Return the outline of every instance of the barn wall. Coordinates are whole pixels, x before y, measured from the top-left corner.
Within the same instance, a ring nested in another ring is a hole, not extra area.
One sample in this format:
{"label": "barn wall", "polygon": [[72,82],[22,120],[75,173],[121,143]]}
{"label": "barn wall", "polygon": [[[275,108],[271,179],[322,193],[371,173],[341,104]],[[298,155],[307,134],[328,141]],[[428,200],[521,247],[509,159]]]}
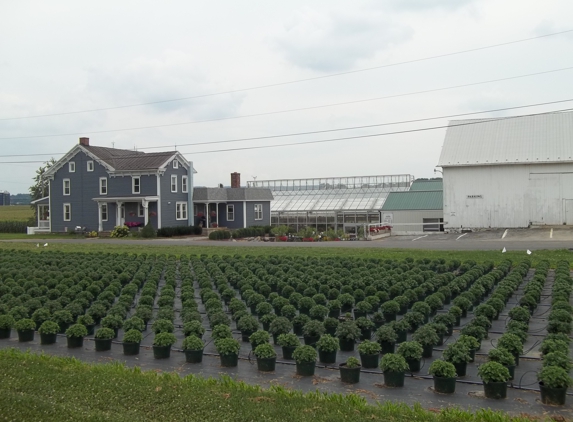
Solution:
{"label": "barn wall", "polygon": [[443,210],[407,210],[403,211],[383,211],[384,214],[393,213],[392,226],[392,235],[409,235],[420,234],[424,232],[423,225],[423,219],[428,219],[443,218]]}

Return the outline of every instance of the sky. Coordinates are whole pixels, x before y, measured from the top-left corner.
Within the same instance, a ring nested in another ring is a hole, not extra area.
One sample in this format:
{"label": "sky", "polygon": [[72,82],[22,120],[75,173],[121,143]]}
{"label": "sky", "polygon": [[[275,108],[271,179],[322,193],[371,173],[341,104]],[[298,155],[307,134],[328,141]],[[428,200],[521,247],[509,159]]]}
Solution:
{"label": "sky", "polygon": [[[247,1],[97,1],[0,1],[0,191],[26,193],[37,168],[52,156],[57,160],[77,143],[80,136],[89,137],[92,145],[147,151],[178,150],[196,167],[195,186],[230,185],[230,172],[241,172],[242,183],[255,180],[406,174],[418,177],[434,177],[446,129],[413,130],[447,125],[451,115],[573,99],[573,69],[557,70],[573,66],[573,32],[485,49],[478,48],[573,30],[573,2],[567,0],[381,0]],[[499,117],[573,108],[573,101],[564,103],[480,114],[474,117]],[[440,119],[406,123],[399,122],[436,117]],[[519,76],[548,71],[554,72],[526,77]],[[326,132],[292,136],[278,136],[322,131]],[[374,125],[379,126],[347,130],[335,130]],[[480,50],[458,54],[449,54],[474,49]]]}

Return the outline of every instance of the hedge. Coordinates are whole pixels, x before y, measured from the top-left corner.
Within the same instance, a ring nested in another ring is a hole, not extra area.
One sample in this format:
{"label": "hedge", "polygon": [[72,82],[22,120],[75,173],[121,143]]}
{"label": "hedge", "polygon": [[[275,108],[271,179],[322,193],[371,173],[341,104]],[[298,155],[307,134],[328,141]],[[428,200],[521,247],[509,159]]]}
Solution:
{"label": "hedge", "polygon": [[218,230],[211,232],[209,235],[209,240],[221,240],[230,239],[231,237],[231,232],[227,230]]}
{"label": "hedge", "polygon": [[157,230],[157,236],[160,237],[186,236],[187,235],[202,235],[202,226],[175,226],[173,227],[164,227]]}
{"label": "hedge", "polygon": [[234,239],[249,237],[266,236],[264,235],[270,233],[271,226],[253,226],[251,227],[238,229],[233,231],[232,235]]}

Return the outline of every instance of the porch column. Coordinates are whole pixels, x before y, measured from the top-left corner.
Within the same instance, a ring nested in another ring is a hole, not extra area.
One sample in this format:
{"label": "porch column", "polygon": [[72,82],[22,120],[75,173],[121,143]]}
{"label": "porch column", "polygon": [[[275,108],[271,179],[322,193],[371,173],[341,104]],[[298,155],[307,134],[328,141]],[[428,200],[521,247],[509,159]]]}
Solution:
{"label": "porch column", "polygon": [[142,205],[144,212],[144,225],[145,227],[148,223],[149,222],[148,207],[149,204],[147,200],[143,199],[142,200]]}
{"label": "porch column", "polygon": [[218,228],[219,226],[219,203],[216,203],[216,222]]}
{"label": "porch column", "polygon": [[209,222],[210,218],[209,209],[209,203],[206,203],[205,206],[205,211],[206,223],[206,227],[204,228],[209,228]]}
{"label": "porch column", "polygon": [[103,231],[102,211],[102,206],[101,202],[98,201],[97,203],[98,211],[98,231],[101,232]]}
{"label": "porch column", "polygon": [[116,204],[116,222],[115,226],[119,226],[120,225],[121,217],[121,208],[123,204],[123,202],[117,201]]}

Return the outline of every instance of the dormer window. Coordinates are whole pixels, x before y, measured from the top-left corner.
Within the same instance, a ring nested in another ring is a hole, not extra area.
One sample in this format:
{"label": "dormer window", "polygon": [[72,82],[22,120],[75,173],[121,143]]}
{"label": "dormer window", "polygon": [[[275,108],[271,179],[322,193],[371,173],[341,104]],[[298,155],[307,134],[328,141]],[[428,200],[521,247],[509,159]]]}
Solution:
{"label": "dormer window", "polygon": [[94,170],[94,162],[92,161],[87,161],[87,171],[89,172],[93,172]]}
{"label": "dormer window", "polygon": [[173,167],[174,169],[178,169],[179,165],[179,164],[178,160],[174,159],[176,160],[173,160]]}
{"label": "dormer window", "polygon": [[132,194],[139,194],[140,192],[140,179],[141,178],[133,176],[135,177],[132,177]]}
{"label": "dormer window", "polygon": [[69,171],[70,173],[74,173],[75,171],[75,162],[69,162]]}

